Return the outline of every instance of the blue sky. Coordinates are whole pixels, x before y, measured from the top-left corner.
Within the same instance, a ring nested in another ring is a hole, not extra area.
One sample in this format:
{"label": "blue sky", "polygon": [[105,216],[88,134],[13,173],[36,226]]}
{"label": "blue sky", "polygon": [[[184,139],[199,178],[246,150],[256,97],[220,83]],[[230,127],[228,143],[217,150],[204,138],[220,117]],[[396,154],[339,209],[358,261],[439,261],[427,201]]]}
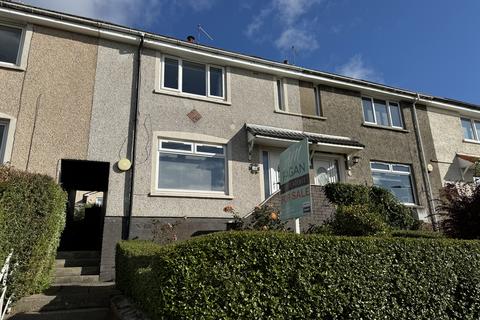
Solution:
{"label": "blue sky", "polygon": [[[342,74],[424,93],[480,104],[480,18],[480,1],[476,0],[416,0],[256,0],[233,1],[221,0],[28,0],[24,3],[118,23],[165,35],[183,39],[190,34],[197,36],[197,25],[201,24],[213,37],[213,42],[202,35],[199,39],[201,43],[225,49],[280,61],[287,59],[300,66]],[[292,45],[296,48],[293,55]]]}

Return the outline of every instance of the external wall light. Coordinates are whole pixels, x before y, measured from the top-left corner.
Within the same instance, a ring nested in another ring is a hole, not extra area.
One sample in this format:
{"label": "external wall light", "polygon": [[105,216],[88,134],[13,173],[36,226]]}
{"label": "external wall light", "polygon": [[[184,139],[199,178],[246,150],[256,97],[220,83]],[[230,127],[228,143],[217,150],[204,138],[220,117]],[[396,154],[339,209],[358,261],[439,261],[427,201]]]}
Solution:
{"label": "external wall light", "polygon": [[253,163],[252,162],[249,166],[249,169],[252,174],[256,174],[260,171],[260,167],[259,164]]}

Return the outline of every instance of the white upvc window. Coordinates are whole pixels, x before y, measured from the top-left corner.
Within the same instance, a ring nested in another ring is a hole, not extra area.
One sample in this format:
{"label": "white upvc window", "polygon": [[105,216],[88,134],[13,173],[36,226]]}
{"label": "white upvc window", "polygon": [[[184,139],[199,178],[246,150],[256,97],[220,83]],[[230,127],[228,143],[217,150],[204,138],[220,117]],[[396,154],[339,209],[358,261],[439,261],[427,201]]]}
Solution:
{"label": "white upvc window", "polygon": [[286,101],[285,90],[284,85],[285,87],[284,79],[282,78],[274,78],[275,82],[275,108],[278,110],[282,111],[286,111]]}
{"label": "white upvc window", "polygon": [[7,140],[8,136],[9,128],[9,122],[8,120],[0,119],[0,163],[4,163],[10,159],[6,159]]}
{"label": "white upvc window", "polygon": [[26,65],[32,30],[30,25],[19,25],[7,22],[0,21],[0,67],[2,67],[25,70]]}
{"label": "white upvc window", "polygon": [[365,123],[391,127],[396,128],[403,128],[403,122],[401,110],[399,103],[380,99],[376,99],[369,97],[362,97],[362,104],[364,120]]}
{"label": "white upvc window", "polygon": [[372,161],[370,164],[372,175],[374,185],[385,188],[395,195],[398,200],[404,204],[409,205],[415,205],[415,200],[411,169],[410,165],[380,162]]}
{"label": "white upvc window", "polygon": [[225,99],[225,67],[202,63],[171,56],[163,55],[161,59],[161,88],[167,90],[179,92],[189,95],[202,96],[219,99]]}
{"label": "white upvc window", "polygon": [[157,191],[166,191],[208,193],[225,195],[228,193],[226,147],[225,145],[174,140],[159,139],[158,144],[156,184]]}
{"label": "white upvc window", "polygon": [[464,140],[467,140],[479,142],[480,140],[480,120],[476,120],[465,118],[461,118],[461,122],[463,133]]}
{"label": "white upvc window", "polygon": [[315,106],[316,117],[317,116],[321,117],[322,116],[321,99],[319,87],[316,85],[314,85]]}

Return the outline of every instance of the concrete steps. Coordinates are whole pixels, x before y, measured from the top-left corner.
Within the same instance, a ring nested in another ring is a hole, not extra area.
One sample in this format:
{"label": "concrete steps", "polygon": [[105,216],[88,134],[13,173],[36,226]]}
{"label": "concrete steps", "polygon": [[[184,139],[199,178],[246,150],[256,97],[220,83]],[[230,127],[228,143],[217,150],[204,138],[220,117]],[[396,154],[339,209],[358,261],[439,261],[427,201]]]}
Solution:
{"label": "concrete steps", "polygon": [[14,305],[13,310],[13,315],[10,319],[16,320],[29,319],[56,319],[60,320],[67,319],[82,319],[95,320],[106,319],[110,304],[111,297],[120,293],[115,288],[115,284],[111,282],[107,283],[99,281],[99,273],[100,253],[96,251],[72,251],[70,252],[58,252],[56,261],[54,285],[42,293],[23,298]]}

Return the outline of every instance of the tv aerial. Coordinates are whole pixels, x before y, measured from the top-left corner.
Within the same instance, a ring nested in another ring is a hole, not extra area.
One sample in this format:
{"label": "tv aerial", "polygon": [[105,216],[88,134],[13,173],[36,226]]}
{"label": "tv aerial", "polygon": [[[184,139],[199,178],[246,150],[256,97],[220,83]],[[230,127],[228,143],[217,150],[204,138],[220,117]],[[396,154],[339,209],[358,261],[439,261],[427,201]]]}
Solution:
{"label": "tv aerial", "polygon": [[200,38],[201,34],[205,35],[211,41],[213,41],[214,40],[212,36],[199,24],[197,26],[197,43],[200,43]]}

